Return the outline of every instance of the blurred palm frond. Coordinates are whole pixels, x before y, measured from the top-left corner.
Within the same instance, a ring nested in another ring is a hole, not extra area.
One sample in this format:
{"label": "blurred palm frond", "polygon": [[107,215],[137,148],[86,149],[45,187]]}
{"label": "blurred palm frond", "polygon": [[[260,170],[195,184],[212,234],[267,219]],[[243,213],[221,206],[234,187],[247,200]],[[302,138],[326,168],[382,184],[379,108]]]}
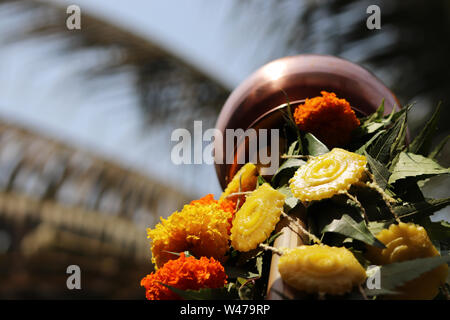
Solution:
{"label": "blurred palm frond", "polygon": [[82,30],[70,31],[63,22],[68,18],[65,8],[52,2],[25,0],[0,0],[0,18],[6,18],[14,14],[16,18],[24,20],[17,28],[8,31],[0,46],[5,46],[30,39],[55,39],[59,41],[59,50],[58,54],[67,56],[70,62],[70,56],[78,52],[99,49],[104,49],[95,67],[90,68],[88,73],[80,75],[85,79],[94,79],[115,73],[131,73],[134,79],[136,91],[139,96],[143,113],[149,124],[165,121],[173,123],[185,123],[201,117],[213,121],[224,102],[229,92],[219,81],[213,79],[177,56],[145,38],[92,15],[87,12],[82,11]]}

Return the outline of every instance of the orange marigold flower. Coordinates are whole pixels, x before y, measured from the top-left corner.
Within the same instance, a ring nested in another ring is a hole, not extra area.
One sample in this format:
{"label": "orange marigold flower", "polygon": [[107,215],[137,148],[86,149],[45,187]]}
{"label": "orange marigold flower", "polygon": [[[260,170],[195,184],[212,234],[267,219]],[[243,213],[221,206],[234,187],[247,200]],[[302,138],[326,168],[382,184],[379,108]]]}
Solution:
{"label": "orange marigold flower", "polygon": [[234,213],[235,209],[234,204],[233,202],[227,199],[215,200],[213,194],[208,194],[202,198],[195,200],[191,201],[190,204],[191,205],[199,204],[202,205],[219,204],[222,210],[232,213]]}
{"label": "orange marigold flower", "polygon": [[224,199],[225,200],[221,200],[218,202],[220,206],[222,209],[223,210],[227,212],[230,212],[231,214],[230,218],[228,219],[229,225],[228,230],[228,234],[231,235],[231,232],[232,224],[236,211],[236,204],[235,202],[230,200]]}
{"label": "orange marigold flower", "polygon": [[178,259],[169,261],[161,268],[145,277],[141,281],[141,286],[145,287],[146,291],[146,298],[149,300],[179,300],[182,298],[161,283],[183,290],[198,290],[204,288],[219,288],[225,286],[227,277],[223,266],[213,258],[202,257],[198,260],[193,257],[186,257],[183,252]]}
{"label": "orange marigold flower", "polygon": [[207,195],[197,200],[194,200],[190,202],[190,205],[200,204],[201,205],[208,205],[212,203],[217,203],[217,202],[214,198],[213,194],[207,194]]}
{"label": "orange marigold flower", "polygon": [[163,265],[169,260],[175,257],[171,252],[177,252],[190,251],[196,256],[214,257],[223,262],[229,247],[229,233],[231,225],[232,212],[228,211],[230,206],[224,202],[214,200],[211,194],[201,199],[196,200],[184,206],[182,210],[175,212],[166,219],[161,218],[161,222],[152,229],[147,230],[148,236],[151,240],[152,261],[159,267]]}
{"label": "orange marigold flower", "polygon": [[342,146],[349,142],[351,136],[351,132],[361,124],[356,116],[349,103],[344,99],[337,98],[335,93],[330,93],[322,91],[322,97],[317,97],[305,100],[304,104],[299,105],[294,112],[295,121],[301,130],[312,133],[329,147]]}

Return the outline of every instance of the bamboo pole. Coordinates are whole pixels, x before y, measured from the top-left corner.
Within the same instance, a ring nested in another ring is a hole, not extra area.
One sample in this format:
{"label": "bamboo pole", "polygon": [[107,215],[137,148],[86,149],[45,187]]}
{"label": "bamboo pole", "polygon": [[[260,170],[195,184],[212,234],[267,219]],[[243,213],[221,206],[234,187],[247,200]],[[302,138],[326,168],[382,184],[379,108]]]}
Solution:
{"label": "bamboo pole", "polygon": [[[305,295],[286,285],[281,278],[278,268],[278,264],[280,257],[278,254],[273,253],[272,257],[268,283],[267,296],[267,300],[298,299],[302,299]],[[306,243],[307,239],[303,239],[298,235],[302,233],[297,226],[284,217],[279,223],[275,232],[283,232],[275,241],[273,246],[276,248],[293,248]],[[290,216],[295,219],[304,227],[306,226],[306,209],[302,206],[298,206],[290,212]]]}

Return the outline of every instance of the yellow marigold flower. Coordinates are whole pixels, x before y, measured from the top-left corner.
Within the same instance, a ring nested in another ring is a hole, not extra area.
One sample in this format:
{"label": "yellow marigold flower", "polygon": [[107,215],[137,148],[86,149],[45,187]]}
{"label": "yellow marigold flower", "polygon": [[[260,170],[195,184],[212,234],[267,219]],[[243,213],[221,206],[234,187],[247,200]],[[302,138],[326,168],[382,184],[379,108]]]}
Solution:
{"label": "yellow marigold flower", "polygon": [[285,195],[275,190],[269,184],[264,183],[248,197],[241,209],[236,213],[231,230],[231,245],[237,250],[246,252],[255,249],[261,243],[269,237],[280,219],[285,199]]}
{"label": "yellow marigold flower", "polygon": [[353,286],[361,284],[365,280],[366,276],[365,270],[349,250],[343,247],[330,247],[326,245],[305,245],[291,249],[286,249],[279,261],[278,268],[283,281],[295,289],[309,293],[325,293],[335,295],[341,295],[351,291]]}
{"label": "yellow marigold flower", "polygon": [[294,196],[303,202],[306,202],[328,198],[342,191],[347,191],[353,183],[355,183],[361,179],[365,170],[365,166],[367,162],[365,157],[339,148],[335,148],[323,155],[318,156],[308,160],[306,164],[300,167],[296,172],[294,176],[290,181],[290,188]]}
{"label": "yellow marigold flower", "polygon": [[236,203],[239,198],[241,206],[246,200],[245,195],[239,195],[228,197],[227,196],[231,194],[239,191],[239,184],[241,180],[241,192],[253,191],[256,187],[258,173],[256,165],[252,163],[246,163],[234,176],[227,186],[225,190],[222,194],[219,200],[220,201],[227,199]]}
{"label": "yellow marigold flower", "polygon": [[227,211],[222,208],[220,203],[214,202],[207,204],[200,202],[191,204],[185,205],[181,211],[174,212],[168,219],[161,218],[161,222],[156,225],[154,229],[147,229],[148,236],[151,240],[152,260],[158,268],[169,260],[178,258],[176,256],[165,251],[174,252],[190,251],[195,256],[199,256],[213,257],[223,262],[225,255],[229,248],[229,228],[232,212]]}
{"label": "yellow marigold flower", "polygon": [[[439,253],[431,242],[425,229],[418,225],[411,223],[399,223],[398,225],[393,224],[387,229],[382,230],[376,237],[385,244],[386,248],[384,249],[368,246],[367,258],[375,264],[382,265],[420,258],[438,256]],[[386,296],[386,298],[401,299],[403,300],[408,299],[416,300],[433,299],[438,293],[438,288],[445,283],[448,272],[448,264],[444,264],[424,274],[419,277],[408,282],[399,288],[394,290],[402,293],[394,296]]]}

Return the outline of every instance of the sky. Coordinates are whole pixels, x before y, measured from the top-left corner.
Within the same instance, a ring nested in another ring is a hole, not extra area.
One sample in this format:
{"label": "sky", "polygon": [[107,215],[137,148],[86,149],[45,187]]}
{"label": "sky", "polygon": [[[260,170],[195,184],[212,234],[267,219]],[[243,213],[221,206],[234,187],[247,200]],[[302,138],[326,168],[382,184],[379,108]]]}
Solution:
{"label": "sky", "polygon": [[[219,195],[221,191],[212,165],[192,166],[175,166],[170,160],[171,143],[170,138],[172,128],[154,125],[148,132],[143,132],[137,97],[132,84],[134,80],[130,74],[121,74],[107,79],[122,89],[119,100],[115,98],[116,93],[111,90],[103,92],[86,92],[86,87],[80,79],[70,75],[96,66],[104,52],[93,50],[77,54],[68,61],[66,57],[53,56],[49,60],[48,55],[62,45],[61,41],[43,41],[39,39],[32,39],[2,48],[0,54],[0,115],[48,134],[74,145],[78,145],[169,184],[175,185],[194,197],[210,193]],[[115,0],[45,0],[63,5],[77,4],[81,9],[81,13],[86,12],[117,25],[153,42],[192,65],[231,90],[259,67],[278,56],[275,48],[285,42],[284,33],[267,33],[270,24],[270,12],[250,10],[240,17],[233,16],[233,0],[166,0],[162,1],[132,0],[123,1]],[[24,22],[13,17],[3,17],[0,21],[0,43],[2,33],[14,28],[14,24]]]}

